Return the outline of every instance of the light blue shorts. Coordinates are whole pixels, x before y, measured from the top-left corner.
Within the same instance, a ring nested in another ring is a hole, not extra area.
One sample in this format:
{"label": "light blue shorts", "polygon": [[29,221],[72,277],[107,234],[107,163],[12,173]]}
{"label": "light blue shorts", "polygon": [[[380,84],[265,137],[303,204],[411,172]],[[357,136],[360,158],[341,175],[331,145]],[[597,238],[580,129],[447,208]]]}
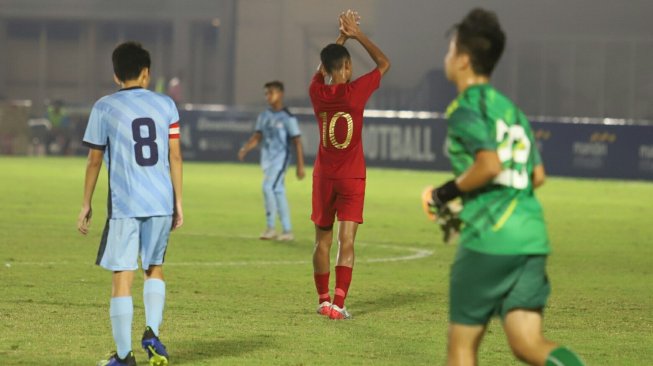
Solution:
{"label": "light blue shorts", "polygon": [[142,267],[145,271],[152,265],[159,265],[163,264],[172,222],[172,216],[155,216],[157,217],[108,219],[103,233],[97,258],[96,264],[106,269],[113,271],[138,270],[139,251],[141,256]]}

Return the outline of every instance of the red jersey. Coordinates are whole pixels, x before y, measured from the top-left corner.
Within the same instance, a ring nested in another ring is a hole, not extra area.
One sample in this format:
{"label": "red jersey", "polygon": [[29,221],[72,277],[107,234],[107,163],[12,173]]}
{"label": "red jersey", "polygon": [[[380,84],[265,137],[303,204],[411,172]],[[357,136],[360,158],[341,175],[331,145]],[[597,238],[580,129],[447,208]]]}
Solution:
{"label": "red jersey", "polygon": [[309,91],[320,133],[320,143],[314,167],[313,177],[342,179],[349,178],[366,178],[366,171],[362,140],[363,114],[366,103],[371,95],[380,86],[381,73],[377,68],[352,82],[343,84],[331,85],[325,85],[323,76],[319,71],[313,77]]}

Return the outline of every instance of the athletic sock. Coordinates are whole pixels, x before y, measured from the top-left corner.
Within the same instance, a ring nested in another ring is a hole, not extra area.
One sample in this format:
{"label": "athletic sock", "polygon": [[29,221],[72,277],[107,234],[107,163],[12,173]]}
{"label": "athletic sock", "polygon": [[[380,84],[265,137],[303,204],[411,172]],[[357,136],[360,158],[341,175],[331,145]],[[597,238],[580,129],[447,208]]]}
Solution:
{"label": "athletic sock", "polygon": [[325,301],[331,302],[331,298],[329,294],[329,283],[330,271],[322,274],[314,273],[314,279],[318,296],[318,305]]}
{"label": "athletic sock", "polygon": [[133,305],[132,296],[127,297],[117,297],[111,298],[110,307],[110,316],[111,320],[113,337],[116,344],[116,351],[119,358],[123,359],[128,355],[132,348],[131,345],[131,329],[133,314]]}
{"label": "athletic sock", "polygon": [[341,308],[344,308],[344,304],[351,281],[352,277],[352,273],[353,269],[351,267],[341,266],[336,266],[336,285],[334,299],[333,304]]}
{"label": "athletic sock", "polygon": [[585,364],[576,353],[565,347],[558,347],[551,352],[548,356],[546,362],[545,366],[585,366]]}
{"label": "athletic sock", "polygon": [[149,279],[144,282],[143,296],[146,320],[146,326],[150,327],[157,337],[159,334],[159,328],[163,318],[163,314],[165,299],[165,281],[158,279]]}

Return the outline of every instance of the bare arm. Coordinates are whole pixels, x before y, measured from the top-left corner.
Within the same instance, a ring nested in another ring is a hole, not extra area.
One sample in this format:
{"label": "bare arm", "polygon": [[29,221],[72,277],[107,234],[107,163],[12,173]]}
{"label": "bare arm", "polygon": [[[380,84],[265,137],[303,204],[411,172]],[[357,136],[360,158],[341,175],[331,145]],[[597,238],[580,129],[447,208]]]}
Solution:
{"label": "bare arm", "polygon": [[77,227],[80,233],[84,235],[88,233],[92,215],[92,207],[91,209],[92,198],[101,168],[104,151],[97,149],[90,149],[87,160],[82,207],[78,217]]}
{"label": "bare arm", "polygon": [[434,205],[443,205],[465,192],[470,192],[483,187],[500,174],[502,167],[496,151],[492,150],[481,150],[476,153],[475,160],[471,167],[465,171],[462,175],[455,180],[451,180],[432,191],[432,199]]}
{"label": "bare arm", "polygon": [[335,43],[339,45],[344,45],[348,39],[347,36],[342,33],[341,32],[335,42]]}
{"label": "bare arm", "polygon": [[238,157],[240,161],[243,161],[248,152],[255,148],[260,142],[262,138],[262,133],[258,131],[257,130],[250,138],[241,148],[238,153]]}
{"label": "bare arm", "polygon": [[340,16],[340,27],[341,33],[350,38],[356,39],[365,49],[377,66],[377,67],[383,76],[389,69],[391,65],[389,60],[385,54],[359,29],[357,13],[348,10],[348,11]]}
{"label": "bare arm", "polygon": [[546,177],[544,166],[542,164],[538,164],[540,165],[535,166],[532,175],[532,180],[533,188],[539,188],[545,183]]}
{"label": "bare arm", "polygon": [[183,162],[181,150],[181,143],[179,138],[169,139],[169,151],[170,171],[174,194],[174,201],[173,221],[172,230],[179,228],[183,225],[183,210],[182,203],[183,193],[182,189],[183,181]]}
{"label": "bare arm", "polygon": [[300,136],[298,136],[292,139],[295,146],[297,159],[297,169],[296,174],[298,179],[301,180],[305,177],[304,164],[303,147]]}
{"label": "bare arm", "polygon": [[461,192],[469,192],[483,187],[501,173],[502,166],[496,151],[490,150],[481,150],[476,153],[475,160],[471,167],[460,176],[456,181],[456,183]]}

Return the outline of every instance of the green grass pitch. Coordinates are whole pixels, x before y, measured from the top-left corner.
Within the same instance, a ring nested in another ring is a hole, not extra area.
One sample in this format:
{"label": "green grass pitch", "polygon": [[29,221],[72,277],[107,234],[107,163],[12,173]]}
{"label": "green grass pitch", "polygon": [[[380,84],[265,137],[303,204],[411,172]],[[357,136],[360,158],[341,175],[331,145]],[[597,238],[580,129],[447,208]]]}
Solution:
{"label": "green grass pitch", "polygon": [[[359,230],[356,268],[347,304],[355,319],[338,323],[317,316],[311,262],[313,227],[309,219],[311,178],[298,182],[291,173],[286,179],[296,239],[293,243],[262,242],[255,238],[264,227],[259,168],[252,165],[189,163],[185,165],[185,226],[171,236],[166,269],[168,292],[162,335],[175,365],[358,365],[414,365],[443,364],[446,344],[448,272],[456,247],[443,245],[437,228],[422,215],[419,198],[423,186],[445,180],[448,174],[440,173],[369,169],[364,224]],[[85,164],[84,159],[26,158],[2,158],[0,162],[0,365],[91,365],[113,348],[108,313],[110,274],[93,265],[106,213],[106,170],[101,174],[94,200],[94,221],[88,238],[76,233],[76,219],[80,205]],[[553,290],[545,317],[546,336],[575,349],[591,365],[653,365],[653,184],[642,182],[600,181],[551,178],[538,194],[544,205],[554,252],[548,264]],[[515,365],[498,321],[493,321],[481,347],[480,362],[485,365]],[[143,328],[142,281],[136,281],[134,292],[135,308],[133,342],[139,365],[147,364],[145,355],[138,347]]]}

